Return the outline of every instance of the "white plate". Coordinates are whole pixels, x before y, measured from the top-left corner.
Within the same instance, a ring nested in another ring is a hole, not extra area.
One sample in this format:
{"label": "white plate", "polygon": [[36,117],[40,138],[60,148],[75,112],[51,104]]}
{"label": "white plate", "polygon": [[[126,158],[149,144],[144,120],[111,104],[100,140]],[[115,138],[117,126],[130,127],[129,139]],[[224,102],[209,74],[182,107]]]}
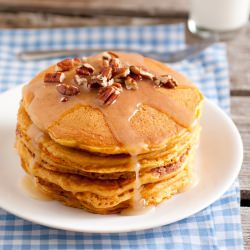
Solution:
{"label": "white plate", "polygon": [[56,228],[82,232],[94,232],[98,233],[119,232],[124,232],[147,229],[175,222],[196,213],[209,205],[219,198],[230,186],[238,174],[242,163],[243,155],[243,150],[241,138],[237,129],[229,117],[215,105],[205,99],[203,114],[201,119],[202,127],[202,131],[200,145],[198,152],[198,164],[200,180],[197,186],[187,192],[179,194],[167,201],[157,207],[155,211],[147,214],[135,216],[107,215],[98,215],[89,213],[82,210],[64,206],[58,202],[54,201],[44,201],[32,199],[21,189],[19,183],[24,173],[20,165],[18,156],[14,149],[16,117],[18,107],[21,96],[21,86],[0,95],[0,207],[18,216],[33,222]]}

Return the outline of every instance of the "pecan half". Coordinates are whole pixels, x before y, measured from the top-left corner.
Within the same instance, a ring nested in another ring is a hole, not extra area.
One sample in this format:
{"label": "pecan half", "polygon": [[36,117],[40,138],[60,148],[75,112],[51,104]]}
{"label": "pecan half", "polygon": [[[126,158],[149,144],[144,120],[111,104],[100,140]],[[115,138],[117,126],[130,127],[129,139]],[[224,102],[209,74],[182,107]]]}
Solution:
{"label": "pecan half", "polygon": [[106,105],[110,105],[114,103],[120,94],[121,92],[122,86],[118,83],[119,84],[114,83],[113,85],[105,87],[106,88],[101,88],[98,93],[98,98],[101,103],[101,104]]}
{"label": "pecan half", "polygon": [[66,58],[68,59],[65,59],[57,63],[55,67],[55,71],[57,72],[68,71],[72,69],[73,67],[73,63],[72,59]]}
{"label": "pecan half", "polygon": [[72,96],[77,95],[80,91],[80,90],[77,86],[64,84],[58,84],[56,87],[57,91],[61,94],[67,96]]}
{"label": "pecan half", "polygon": [[116,68],[118,69],[114,70],[113,77],[116,78],[121,78],[125,77],[129,75],[130,71],[128,67],[123,67],[125,68]]}
{"label": "pecan half", "polygon": [[103,67],[101,71],[101,74],[102,76],[107,78],[107,80],[110,80],[112,76],[112,68],[110,67]]}
{"label": "pecan half", "polygon": [[57,72],[55,73],[46,73],[44,77],[44,82],[53,83],[59,83],[63,82],[63,81],[65,78],[65,74],[61,72]]}
{"label": "pecan half", "polygon": [[89,75],[93,74],[94,70],[94,67],[91,65],[87,63],[85,63],[81,64],[76,70],[76,73],[79,75]]}
{"label": "pecan half", "polygon": [[137,90],[138,88],[137,82],[131,77],[129,76],[127,76],[125,80],[125,83],[126,89],[131,90]]}
{"label": "pecan half", "polygon": [[155,85],[159,86],[162,87],[160,86],[167,88],[176,88],[178,84],[177,83],[175,79],[170,75],[161,75],[163,76],[156,77],[154,81]]}
{"label": "pecan half", "polygon": [[141,67],[137,66],[130,66],[130,71],[133,73],[137,75],[141,75],[143,77],[148,79],[153,80],[154,76],[155,75],[149,72],[145,69]]}

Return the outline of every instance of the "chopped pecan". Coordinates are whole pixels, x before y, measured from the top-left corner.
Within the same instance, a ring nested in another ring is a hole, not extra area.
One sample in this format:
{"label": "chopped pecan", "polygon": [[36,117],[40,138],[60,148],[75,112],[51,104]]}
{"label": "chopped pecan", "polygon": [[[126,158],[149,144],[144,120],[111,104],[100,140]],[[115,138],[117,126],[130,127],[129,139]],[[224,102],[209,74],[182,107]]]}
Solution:
{"label": "chopped pecan", "polygon": [[115,58],[119,58],[119,57],[116,53],[112,51],[108,51],[107,53],[111,55],[111,57]]}
{"label": "chopped pecan", "polygon": [[109,63],[110,66],[114,69],[120,68],[121,66],[121,61],[117,58],[112,58]]}
{"label": "chopped pecan", "polygon": [[93,74],[94,70],[94,67],[91,65],[87,63],[85,63],[81,64],[76,70],[76,73],[79,75],[89,75]]}
{"label": "chopped pecan", "polygon": [[122,68],[116,68],[118,69],[114,70],[113,77],[116,78],[121,78],[125,77],[129,75],[130,71],[128,67],[124,67]]}
{"label": "chopped pecan", "polygon": [[59,83],[63,82],[63,81],[65,78],[65,74],[61,72],[57,72],[55,73],[46,73],[44,77],[44,82],[53,83]]}
{"label": "chopped pecan", "polygon": [[76,74],[83,76],[88,76],[92,74],[89,72],[90,71],[85,68],[79,67],[76,69]]}
{"label": "chopped pecan", "polygon": [[153,80],[154,76],[153,74],[149,72],[145,69],[141,67],[137,66],[130,66],[130,71],[135,74],[137,75],[141,75],[143,77],[148,79]]}
{"label": "chopped pecan", "polygon": [[167,174],[168,174],[175,171],[180,168],[181,164],[181,162],[177,162],[177,163],[168,164],[168,165],[155,168],[151,169],[151,171],[150,172],[155,176],[161,177],[166,175]]}
{"label": "chopped pecan", "polygon": [[127,76],[125,80],[125,83],[126,89],[131,90],[137,90],[138,88],[137,82],[131,77],[129,76]]}
{"label": "chopped pecan", "polygon": [[109,52],[103,52],[102,56],[103,64],[104,67],[108,67],[109,65],[113,67],[114,68],[118,67],[120,66],[119,61],[115,60],[111,60],[114,59],[118,59],[119,56],[115,53],[111,51],[107,51]]}
{"label": "chopped pecan", "polygon": [[106,51],[108,52],[103,52],[102,57],[103,59],[107,59],[110,60],[112,58],[118,58],[119,57],[116,53],[111,51]]}
{"label": "chopped pecan", "polygon": [[55,71],[57,72],[68,71],[72,69],[73,67],[73,63],[72,59],[66,58],[68,59],[65,59],[57,63],[55,67]]}
{"label": "chopped pecan", "polygon": [[57,91],[61,94],[67,96],[72,96],[77,95],[80,91],[80,90],[77,86],[64,84],[58,84],[56,87]]}
{"label": "chopped pecan", "polygon": [[84,77],[78,76],[80,75],[75,75],[74,78],[75,83],[80,86],[82,85],[85,89],[88,89],[88,79],[87,79]]}
{"label": "chopped pecan", "polygon": [[104,87],[108,86],[107,78],[103,76],[101,75],[103,74],[99,74],[99,75],[92,76],[88,84],[90,84],[88,85],[92,88]]}
{"label": "chopped pecan", "polygon": [[102,76],[107,78],[107,80],[110,80],[112,76],[112,68],[110,67],[103,67],[101,71],[101,74]]}
{"label": "chopped pecan", "polygon": [[82,66],[83,67],[89,70],[90,73],[93,73],[95,69],[94,68],[93,66],[88,63],[83,63]]}
{"label": "chopped pecan", "polygon": [[103,52],[102,55],[102,59],[104,60],[108,60],[109,61],[112,57],[112,55],[107,52]]}
{"label": "chopped pecan", "polygon": [[178,84],[177,83],[175,79],[170,75],[161,75],[163,76],[156,77],[154,80],[155,85],[159,86],[162,87],[160,86],[167,88],[176,88]]}
{"label": "chopped pecan", "polygon": [[106,105],[110,105],[114,103],[120,94],[122,89],[122,86],[118,83],[119,84],[114,83],[113,85],[105,87],[106,88],[101,88],[98,93],[98,98],[101,103],[102,104]]}
{"label": "chopped pecan", "polygon": [[60,102],[67,102],[69,100],[68,97],[64,96],[62,98],[61,96]]}

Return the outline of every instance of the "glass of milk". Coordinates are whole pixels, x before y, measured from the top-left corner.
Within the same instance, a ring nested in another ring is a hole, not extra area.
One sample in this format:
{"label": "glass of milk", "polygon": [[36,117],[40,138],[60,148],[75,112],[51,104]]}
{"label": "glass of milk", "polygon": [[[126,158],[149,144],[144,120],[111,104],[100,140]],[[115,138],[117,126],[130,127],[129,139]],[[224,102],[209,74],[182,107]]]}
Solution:
{"label": "glass of milk", "polygon": [[188,23],[188,27],[190,31],[204,37],[208,37],[212,34],[219,34],[226,33],[238,30],[242,27],[247,23],[249,18],[250,4],[250,0],[190,0],[190,11]]}

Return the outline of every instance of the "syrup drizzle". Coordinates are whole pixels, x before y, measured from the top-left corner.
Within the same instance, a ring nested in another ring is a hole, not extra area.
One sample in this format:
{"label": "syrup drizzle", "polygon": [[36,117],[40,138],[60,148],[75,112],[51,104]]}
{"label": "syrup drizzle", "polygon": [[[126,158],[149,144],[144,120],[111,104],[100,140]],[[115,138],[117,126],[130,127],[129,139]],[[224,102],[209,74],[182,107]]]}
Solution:
{"label": "syrup drizzle", "polygon": [[27,175],[23,176],[20,183],[21,187],[25,192],[27,194],[32,198],[37,200],[48,201],[52,200],[52,198],[43,191],[42,190],[37,184],[36,178],[31,176],[33,171],[33,169],[40,159],[39,144],[43,139],[45,135],[44,132],[39,129],[35,124],[31,124],[28,128],[27,130],[27,134],[30,139],[31,137],[31,142],[34,149],[34,157],[30,158],[28,167],[27,171],[28,171],[30,175]]}
{"label": "syrup drizzle", "polygon": [[32,145],[36,148],[34,149],[38,150],[39,143],[43,140],[44,136],[44,132],[39,129],[35,124],[31,124],[28,128],[27,130],[27,134],[30,139],[31,137],[32,143]]}

